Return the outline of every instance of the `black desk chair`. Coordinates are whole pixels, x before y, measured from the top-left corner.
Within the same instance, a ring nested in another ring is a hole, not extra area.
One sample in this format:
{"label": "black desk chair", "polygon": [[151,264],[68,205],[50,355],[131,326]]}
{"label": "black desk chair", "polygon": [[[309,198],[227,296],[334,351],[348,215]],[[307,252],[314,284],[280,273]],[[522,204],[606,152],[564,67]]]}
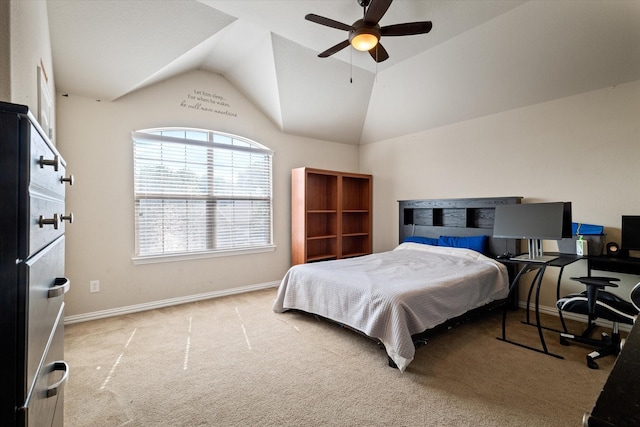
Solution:
{"label": "black desk chair", "polygon": [[[620,279],[607,277],[576,277],[570,279],[578,281],[586,285],[586,290],[580,293],[571,294],[557,301],[557,307],[563,311],[581,314],[588,316],[588,325],[585,331],[580,335],[565,333],[560,333],[560,342],[564,345],[569,345],[569,340],[599,348],[586,356],[587,366],[592,369],[598,369],[598,365],[594,360],[609,355],[618,355],[624,343],[620,336],[618,323],[633,324],[639,312],[640,300],[640,283],[636,284],[630,294],[633,304],[605,290],[605,287],[619,287],[614,282]],[[602,333],[601,339],[595,339],[590,337],[596,325],[594,321],[598,318],[609,320],[613,322],[612,336]]]}

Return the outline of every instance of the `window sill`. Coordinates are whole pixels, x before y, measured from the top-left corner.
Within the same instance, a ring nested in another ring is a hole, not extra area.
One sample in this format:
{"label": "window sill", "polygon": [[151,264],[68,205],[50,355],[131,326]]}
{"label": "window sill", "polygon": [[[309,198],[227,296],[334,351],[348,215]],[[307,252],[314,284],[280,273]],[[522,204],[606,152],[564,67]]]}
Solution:
{"label": "window sill", "polygon": [[274,251],[276,247],[275,245],[270,245],[256,248],[240,249],[202,252],[185,254],[161,255],[153,256],[133,257],[132,260],[135,265],[149,264],[192,260],[208,258],[222,257],[242,255],[270,252]]}

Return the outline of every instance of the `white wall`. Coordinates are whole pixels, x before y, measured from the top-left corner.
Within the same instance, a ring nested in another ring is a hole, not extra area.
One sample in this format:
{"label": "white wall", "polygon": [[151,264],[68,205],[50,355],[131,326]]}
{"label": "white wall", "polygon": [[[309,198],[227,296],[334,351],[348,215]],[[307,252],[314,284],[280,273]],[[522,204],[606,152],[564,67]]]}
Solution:
{"label": "white wall", "polygon": [[[374,251],[388,250],[398,244],[398,200],[432,198],[523,196],[525,202],[572,201],[573,221],[604,225],[608,240],[620,242],[620,218],[622,214],[640,214],[640,91],[640,81],[534,105],[380,142],[360,146],[360,172],[374,174]],[[543,289],[542,304],[554,307],[556,272],[551,271],[545,276],[548,283]],[[563,277],[586,274],[586,261],[581,261],[570,267]],[[545,242],[545,250],[557,250],[556,242]],[[626,286],[619,291],[624,295],[630,289]],[[568,284],[566,289],[574,289],[573,284]]]}
{"label": "white wall", "polygon": [[9,101],[11,92],[10,87],[10,50],[10,2],[0,2],[0,100]]}
{"label": "white wall", "polygon": [[[113,102],[102,102],[72,95],[58,97],[58,146],[68,165],[68,173],[74,174],[77,182],[67,190],[67,210],[74,212],[75,222],[66,228],[67,241],[66,272],[72,283],[71,289],[65,298],[67,304],[66,315],[71,316],[236,288],[280,280],[290,265],[290,172],[293,167],[307,166],[348,171],[358,171],[358,147],[297,137],[283,134],[223,77],[205,72],[193,71],[134,93]],[[278,249],[267,253],[134,266],[131,259],[134,255],[134,215],[133,170],[131,131],[164,126],[196,127],[232,133],[254,140],[276,151],[273,159],[274,241]],[[180,103],[194,104],[187,96],[200,89],[224,97],[230,107],[224,107],[236,117],[184,107]],[[100,280],[101,293],[89,293],[89,280]]]}
{"label": "white wall", "polygon": [[[35,117],[38,117],[38,66],[43,65],[48,78],[47,84],[48,90],[54,104],[51,114],[51,121],[55,124],[55,101],[53,96],[55,89],[46,2],[42,1],[33,1],[11,0],[9,20],[10,30],[9,50],[10,74],[9,93],[5,93],[5,101],[26,105],[31,109]],[[0,36],[0,45],[4,43]]]}

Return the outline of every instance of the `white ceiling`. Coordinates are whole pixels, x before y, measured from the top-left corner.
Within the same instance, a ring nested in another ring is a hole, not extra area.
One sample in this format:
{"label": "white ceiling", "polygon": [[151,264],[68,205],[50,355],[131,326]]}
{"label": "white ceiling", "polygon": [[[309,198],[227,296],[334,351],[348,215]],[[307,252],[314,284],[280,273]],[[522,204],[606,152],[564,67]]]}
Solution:
{"label": "white ceiling", "polygon": [[285,133],[351,144],[374,142],[503,111],[640,79],[640,0],[530,0],[395,0],[380,22],[381,26],[405,22],[431,20],[434,29],[427,35],[381,38],[391,58],[377,65],[368,54],[348,48],[324,60],[315,55],[347,38],[346,32],[305,21],[304,16],[310,12],[349,24],[362,17],[362,10],[355,0],[135,0],[47,0],[57,91],[111,101],[143,87],[195,68],[223,75],[246,96]]}

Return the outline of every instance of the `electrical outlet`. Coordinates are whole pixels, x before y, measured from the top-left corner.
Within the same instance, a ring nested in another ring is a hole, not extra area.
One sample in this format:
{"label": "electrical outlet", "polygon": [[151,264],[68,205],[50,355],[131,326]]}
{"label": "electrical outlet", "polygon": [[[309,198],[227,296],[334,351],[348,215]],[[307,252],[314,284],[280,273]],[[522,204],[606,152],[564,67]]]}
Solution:
{"label": "electrical outlet", "polygon": [[100,284],[99,280],[94,280],[90,281],[90,291],[91,293],[95,293],[100,291]]}

